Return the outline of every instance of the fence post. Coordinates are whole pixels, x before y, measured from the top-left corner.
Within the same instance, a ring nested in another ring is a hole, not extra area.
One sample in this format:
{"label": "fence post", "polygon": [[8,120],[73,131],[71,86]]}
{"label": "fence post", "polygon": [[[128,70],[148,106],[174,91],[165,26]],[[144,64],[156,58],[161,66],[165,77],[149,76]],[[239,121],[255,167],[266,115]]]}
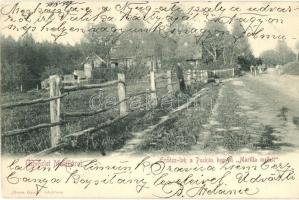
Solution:
{"label": "fence post", "polygon": [[[61,94],[61,90],[60,92],[61,86],[61,80],[59,75],[52,75],[54,76],[50,76],[49,78],[50,84],[49,82],[50,88],[50,98],[53,97],[60,96]],[[52,101],[50,101],[50,117],[51,123],[55,123],[60,122],[60,98],[59,98]],[[51,147],[53,147],[57,145],[60,141],[61,136],[60,125],[56,125],[58,126],[51,127]]]}
{"label": "fence post", "polygon": [[187,85],[189,85],[190,87],[191,83],[191,77],[192,73],[191,75],[191,69],[188,69],[187,76]]}
{"label": "fence post", "polygon": [[156,63],[154,57],[152,57],[151,60],[151,67],[150,71],[152,71],[156,72]]}
{"label": "fence post", "polygon": [[204,73],[204,83],[208,83],[208,70],[205,70]]}
{"label": "fence post", "polygon": [[167,70],[167,89],[169,94],[172,94],[173,92],[172,81],[172,77],[171,70]]}
{"label": "fence post", "polygon": [[122,73],[118,73],[118,93],[120,105],[120,116],[122,116],[127,115],[127,109],[126,96],[125,79],[125,75]]}
{"label": "fence post", "polygon": [[156,90],[155,74],[154,70],[151,70],[150,73],[150,87],[151,97],[151,101],[153,106],[157,106],[158,104]]}
{"label": "fence post", "polygon": [[232,70],[232,77],[235,77],[235,71],[233,67]]}

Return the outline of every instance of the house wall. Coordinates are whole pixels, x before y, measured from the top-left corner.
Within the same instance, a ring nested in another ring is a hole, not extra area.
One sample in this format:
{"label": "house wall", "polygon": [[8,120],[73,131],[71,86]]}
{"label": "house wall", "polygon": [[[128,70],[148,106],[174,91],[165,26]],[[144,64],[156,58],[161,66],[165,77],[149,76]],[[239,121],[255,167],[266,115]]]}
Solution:
{"label": "house wall", "polygon": [[49,79],[46,79],[42,81],[41,84],[41,88],[44,89],[48,88],[49,86]]}
{"label": "house wall", "polygon": [[84,74],[86,77],[87,78],[91,78],[92,72],[92,68],[91,64],[87,63],[85,64],[84,65]]}

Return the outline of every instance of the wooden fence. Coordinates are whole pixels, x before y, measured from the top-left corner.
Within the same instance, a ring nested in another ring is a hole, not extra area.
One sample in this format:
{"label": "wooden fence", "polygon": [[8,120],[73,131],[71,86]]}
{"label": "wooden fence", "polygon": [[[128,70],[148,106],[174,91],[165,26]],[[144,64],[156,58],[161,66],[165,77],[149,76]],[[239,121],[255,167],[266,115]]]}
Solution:
{"label": "wooden fence", "polygon": [[227,69],[209,70],[205,70],[191,69],[187,70],[184,74],[186,78],[187,85],[191,85],[195,82],[202,82],[207,83],[209,79],[209,78],[224,79],[235,77],[235,69],[233,68],[229,68]]}
{"label": "wooden fence", "polygon": [[[169,93],[173,93],[173,84],[176,84],[172,80],[171,70],[164,74],[160,74],[157,76],[154,71],[150,71],[149,87],[149,91],[132,94],[127,94],[126,89],[126,82],[125,75],[121,73],[118,74],[118,80],[111,81],[99,84],[79,84],[68,86],[64,85],[60,75],[54,75],[49,77],[49,98],[43,98],[1,105],[1,109],[12,109],[17,107],[26,106],[44,103],[50,103],[50,123],[43,123],[26,128],[7,131],[1,134],[2,139],[5,138],[19,135],[43,128],[50,128],[50,132],[51,144],[50,148],[44,150],[38,153],[38,155],[50,153],[58,150],[70,144],[69,141],[81,135],[96,131],[112,124],[127,116],[130,111],[127,106],[127,101],[131,98],[148,93],[150,94],[150,102],[152,106],[158,105],[157,90],[162,89],[156,87],[156,82],[163,81],[167,83],[165,87]],[[101,109],[83,112],[61,112],[61,99],[71,92],[75,91],[93,89],[101,89],[113,86],[117,86],[118,96],[118,102],[110,107],[108,108]],[[92,116],[115,108],[117,105],[119,108],[119,116],[114,119],[92,127],[68,135],[64,137],[61,137],[61,126],[65,123],[63,119],[74,117]]]}
{"label": "wooden fence", "polygon": [[[99,84],[78,84],[70,86],[63,85],[60,75],[54,75],[49,77],[49,98],[42,98],[33,100],[1,105],[1,109],[12,109],[16,107],[45,103],[50,103],[50,123],[44,123],[26,128],[8,131],[1,134],[2,139],[8,137],[19,135],[43,128],[50,128],[50,132],[51,144],[50,148],[44,150],[36,154],[39,155],[45,155],[56,151],[71,144],[71,141],[82,135],[102,129],[126,117],[130,111],[127,106],[127,101],[131,98],[148,93],[150,94],[150,106],[157,106],[158,102],[157,91],[163,88],[167,89],[168,93],[173,94],[174,90],[173,85],[177,83],[172,80],[173,74],[169,69],[166,74],[155,74],[155,70],[151,70],[149,74],[149,90],[145,92],[140,92],[133,94],[127,94],[126,90],[127,88],[125,75],[121,73],[118,74],[118,80],[111,81]],[[117,86],[118,102],[108,108],[82,112],[61,112],[61,99],[73,91],[104,88],[113,86]],[[118,106],[119,108],[119,114],[116,118],[86,129],[61,137],[61,126],[65,123],[63,119],[74,117],[92,116],[112,109]],[[208,70],[189,70],[185,74],[187,77],[187,84],[190,85],[196,82],[208,83]],[[157,83],[166,81],[166,86],[157,88]],[[219,72],[215,72],[216,75]]]}
{"label": "wooden fence", "polygon": [[199,82],[207,83],[208,81],[208,71],[206,70],[190,69],[185,73],[184,74],[186,78],[186,84],[190,86],[191,85],[194,83]]}
{"label": "wooden fence", "polygon": [[209,70],[209,72],[211,75],[212,76],[216,78],[226,79],[227,78],[235,77],[235,69],[233,68],[229,68],[227,69],[223,69],[213,70]]}

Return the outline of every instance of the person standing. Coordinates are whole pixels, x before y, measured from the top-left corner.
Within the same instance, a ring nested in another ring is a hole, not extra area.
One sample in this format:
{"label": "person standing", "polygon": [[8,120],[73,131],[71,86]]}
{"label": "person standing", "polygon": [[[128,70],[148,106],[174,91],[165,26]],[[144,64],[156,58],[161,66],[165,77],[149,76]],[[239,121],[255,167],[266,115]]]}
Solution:
{"label": "person standing", "polygon": [[176,65],[176,71],[177,77],[179,81],[179,84],[181,92],[186,93],[187,93],[186,85],[185,82],[183,72],[181,68],[181,64],[179,61]]}
{"label": "person standing", "polygon": [[254,75],[254,66],[252,65],[251,64],[250,69],[251,75]]}

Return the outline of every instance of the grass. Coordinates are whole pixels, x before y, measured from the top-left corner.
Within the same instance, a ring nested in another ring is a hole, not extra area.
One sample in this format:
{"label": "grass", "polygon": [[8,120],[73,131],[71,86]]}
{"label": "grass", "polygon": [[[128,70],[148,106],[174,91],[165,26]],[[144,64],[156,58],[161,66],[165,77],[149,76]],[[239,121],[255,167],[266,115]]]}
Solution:
{"label": "grass", "polygon": [[[179,112],[173,115],[170,120],[169,120],[159,127],[153,131],[143,137],[143,142],[137,146],[137,151],[148,151],[153,152],[157,151],[168,152],[184,152],[190,150],[192,145],[196,144],[197,141],[200,137],[203,124],[207,123],[207,121],[211,113],[211,107],[214,105],[210,103],[211,101],[215,103],[218,95],[218,86],[209,85],[210,90],[194,105],[185,110]],[[194,92],[200,88],[196,88],[192,90]]]}
{"label": "grass", "polygon": [[[282,143],[278,133],[273,127],[258,122],[250,120],[244,113],[240,105],[242,100],[238,94],[233,90],[229,88],[225,88],[223,91],[223,95],[219,98],[216,118],[215,120],[219,123],[210,129],[211,134],[210,134],[205,146],[205,150],[214,152],[218,150],[222,151],[224,149],[231,152],[237,152],[243,149],[247,149],[252,151],[261,150],[278,150],[285,146],[290,146],[290,144]],[[286,111],[285,108],[281,108],[282,116],[283,118]]]}
{"label": "grass", "polygon": [[219,123],[210,129],[211,132],[205,146],[206,150],[210,151],[214,151],[218,148],[223,148],[229,151],[237,151],[244,148],[250,148],[248,149],[257,148],[253,145],[258,142],[258,136],[261,135],[262,128],[258,126],[258,127],[251,126],[252,122],[251,124],[245,114],[244,116],[239,113],[243,113],[240,107],[240,100],[238,94],[234,91],[228,88],[224,88],[222,96],[219,98],[216,118],[214,119]]}
{"label": "grass", "polygon": [[[24,128],[43,123],[50,123],[49,108],[49,103],[39,104],[22,107],[17,107],[13,109],[3,110],[1,113],[1,129],[2,133],[11,130]],[[40,151],[50,147],[50,132],[49,128],[44,128],[17,136],[2,138],[2,152],[12,154],[28,154]],[[66,124],[61,126],[61,130],[62,136],[89,128],[113,118],[117,117],[119,112],[117,106],[115,108],[109,111],[92,116],[80,118],[68,118]],[[90,102],[90,97],[97,97],[99,94],[99,90],[95,89],[89,90],[72,92],[62,99],[61,109],[62,113],[65,112],[91,111]],[[48,97],[48,91],[8,94],[3,95],[1,104],[34,99],[44,97]],[[106,104],[100,104],[100,101],[95,101],[96,107],[98,110],[109,106],[117,101],[117,90],[115,86],[104,90],[103,94],[106,100],[107,98]],[[110,149],[111,143],[115,144],[119,143],[115,140],[125,140],[117,134],[114,138],[105,132],[115,132],[115,129],[109,130],[104,128],[100,133],[101,137],[106,149]],[[130,92],[134,93],[142,91],[147,87],[147,84],[139,84],[138,87],[128,87]],[[86,138],[86,142],[82,142],[82,145],[86,145],[90,139]],[[113,97],[115,97],[115,101],[107,101]],[[85,151],[85,147],[79,147]],[[93,135],[89,137],[95,137]],[[80,141],[83,138],[79,138]]]}
{"label": "grass", "polygon": [[[180,102],[174,101],[170,110],[169,106],[163,107],[161,103],[163,101],[161,100],[162,94],[167,94],[166,88],[158,91],[158,95],[159,99],[157,107],[147,110],[138,109],[134,112],[129,113],[129,116],[111,126],[99,131],[89,135],[85,135],[79,138],[78,145],[74,148],[65,149],[64,153],[74,153],[74,151],[83,152],[101,152],[104,156],[107,152],[119,149],[124,146],[125,142],[132,137],[132,132],[139,132],[152,125],[154,125],[158,122],[160,117],[165,115],[171,110],[186,102],[187,99],[182,98]],[[179,95],[183,95],[179,92],[175,92],[174,96],[168,96],[168,101],[170,97],[174,100]],[[193,88],[194,91],[200,88]]]}
{"label": "grass", "polygon": [[[45,113],[49,113],[49,104],[39,104],[36,106],[32,105],[24,107],[17,107],[13,109],[3,110],[1,112],[1,130],[2,134],[7,131],[29,127],[35,125],[42,123],[46,123],[50,121],[49,116]],[[17,136],[2,138],[1,143],[3,153],[9,153],[16,154],[14,153],[35,152],[40,151],[49,146],[50,144],[49,130],[47,128],[43,128],[36,131],[33,131],[29,134],[24,134]],[[39,92],[19,93],[13,93],[1,95],[1,104],[6,103],[17,102],[25,99],[30,100],[43,97],[47,97],[47,92],[43,91]]]}
{"label": "grass", "polygon": [[[104,154],[109,151],[121,148],[128,139],[132,137],[131,132],[140,131],[146,127],[156,123],[160,116],[164,115],[170,110],[164,109],[154,109],[146,110],[143,108],[132,108],[133,111],[125,118],[108,127],[92,133],[81,136],[74,141],[74,145],[62,150],[63,153],[90,152],[100,152]],[[9,110],[3,110],[1,113],[1,129],[2,133],[12,130],[29,127],[37,124],[50,122],[49,111],[49,103],[39,104],[23,107],[19,107]],[[18,154],[23,155],[41,151],[50,147],[50,132],[49,128],[44,128],[17,136],[9,137],[2,139],[2,153],[11,154]],[[102,99],[98,97],[100,91],[96,89],[72,92],[62,99],[61,109],[63,114],[65,112],[91,111],[90,104],[90,97],[97,99],[94,102],[98,109],[111,106],[111,102],[107,102],[103,104]],[[63,136],[95,126],[108,120],[117,117],[119,113],[118,107],[109,111],[92,116],[77,118],[67,118],[65,124],[61,126],[61,134]],[[48,97],[48,91],[39,91],[39,92],[4,94],[2,100],[1,104],[16,102],[23,100],[30,100],[43,97]],[[146,90],[149,85],[147,82],[138,84],[128,81],[127,90],[128,94],[138,93]],[[117,101],[117,90],[115,86],[114,88],[105,88],[102,95],[107,99],[113,99]],[[160,98],[167,93],[167,87],[157,90],[158,98]],[[143,95],[138,98],[141,103],[145,103],[146,97]],[[132,105],[136,99],[130,99],[128,105]],[[165,86],[166,80],[165,83],[158,83],[157,87]],[[178,90],[178,86],[175,85],[174,90]],[[174,104],[173,109],[178,105]]]}

